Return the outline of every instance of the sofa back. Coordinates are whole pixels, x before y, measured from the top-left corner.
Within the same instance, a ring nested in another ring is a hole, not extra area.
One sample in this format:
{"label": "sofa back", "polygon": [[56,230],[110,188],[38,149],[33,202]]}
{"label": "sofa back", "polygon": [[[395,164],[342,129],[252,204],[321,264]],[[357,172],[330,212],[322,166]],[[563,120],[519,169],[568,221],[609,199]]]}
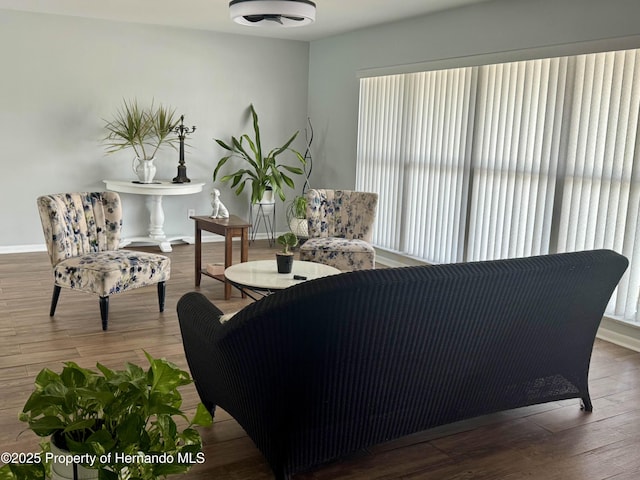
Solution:
{"label": "sofa back", "polygon": [[627,265],[627,259],[613,252],[604,250],[485,262],[358,271],[311,281],[283,290],[248,306],[223,325],[204,312],[206,300],[193,293],[182,298],[178,308],[186,354],[198,390],[205,404],[221,406],[239,421],[277,472],[288,474],[388,439],[466,418],[515,407],[568,398],[589,400],[587,378],[592,347],[599,323],[611,295]]}

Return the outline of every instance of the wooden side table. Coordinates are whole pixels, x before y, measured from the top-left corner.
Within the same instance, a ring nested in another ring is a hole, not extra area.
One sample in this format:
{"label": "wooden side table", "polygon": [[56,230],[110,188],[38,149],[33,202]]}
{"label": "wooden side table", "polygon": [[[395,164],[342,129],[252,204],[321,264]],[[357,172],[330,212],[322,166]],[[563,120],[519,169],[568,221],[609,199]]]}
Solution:
{"label": "wooden side table", "polygon": [[224,269],[232,265],[232,241],[234,237],[241,237],[241,262],[247,262],[248,258],[248,249],[249,239],[248,230],[252,225],[241,218],[231,214],[230,217],[225,219],[212,218],[208,216],[195,216],[189,217],[195,221],[195,287],[199,286],[203,274],[225,283],[225,300],[229,299],[231,295],[231,284],[225,280],[224,273],[218,274],[210,274],[202,265],[202,249],[201,233],[203,230],[226,237],[225,238],[225,246]]}

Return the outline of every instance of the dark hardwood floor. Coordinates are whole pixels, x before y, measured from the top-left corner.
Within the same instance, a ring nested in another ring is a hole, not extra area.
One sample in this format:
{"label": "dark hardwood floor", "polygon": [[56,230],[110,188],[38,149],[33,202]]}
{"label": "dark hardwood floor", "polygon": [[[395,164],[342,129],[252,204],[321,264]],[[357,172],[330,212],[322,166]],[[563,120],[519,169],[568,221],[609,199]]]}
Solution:
{"label": "dark hardwood floor", "polygon": [[[595,410],[590,414],[580,411],[578,400],[556,402],[504,412],[434,429],[380,445],[309,472],[297,475],[295,480],[444,479],[637,480],[640,472],[640,354],[602,341],[596,341],[589,382]],[[98,361],[116,369],[129,360],[145,366],[144,349],[155,356],[162,356],[186,368],[175,307],[181,295],[194,289],[194,246],[177,244],[171,254],[172,274],[167,286],[166,310],[161,315],[157,310],[155,287],[140,289],[115,296],[110,301],[109,331],[101,331],[97,297],[63,290],[54,320],[48,316],[52,286],[50,265],[46,253],[0,255],[0,452],[36,452],[39,439],[18,420],[18,414],[31,391],[35,375],[45,366],[59,371],[63,361],[73,361],[91,369]],[[272,474],[260,453],[236,422],[219,409],[214,425],[201,431],[205,444],[206,462],[193,468],[184,478],[226,480],[272,479]],[[229,301],[223,301],[223,284],[204,276],[199,290],[226,312],[236,311],[250,301],[235,291]],[[249,260],[270,258],[276,250],[259,240],[250,249]],[[222,243],[203,244],[203,254],[208,262],[223,262]],[[184,389],[185,407],[191,411],[199,401],[192,385]]]}

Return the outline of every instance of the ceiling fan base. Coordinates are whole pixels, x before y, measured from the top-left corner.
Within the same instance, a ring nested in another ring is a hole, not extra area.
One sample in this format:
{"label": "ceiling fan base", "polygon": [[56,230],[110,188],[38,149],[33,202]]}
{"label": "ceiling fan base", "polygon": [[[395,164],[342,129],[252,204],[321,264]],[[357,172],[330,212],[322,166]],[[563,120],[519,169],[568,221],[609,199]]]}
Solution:
{"label": "ceiling fan base", "polygon": [[309,0],[232,0],[229,4],[230,16],[233,21],[241,25],[273,27],[293,27],[309,25],[315,21],[315,15],[316,7],[314,2]]}

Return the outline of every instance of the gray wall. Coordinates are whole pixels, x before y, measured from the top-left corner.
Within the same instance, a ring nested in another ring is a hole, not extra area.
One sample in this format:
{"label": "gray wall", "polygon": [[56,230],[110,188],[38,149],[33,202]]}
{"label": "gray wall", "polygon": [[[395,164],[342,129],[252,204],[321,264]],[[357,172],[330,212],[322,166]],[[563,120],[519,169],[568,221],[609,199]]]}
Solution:
{"label": "gray wall", "polygon": [[[186,160],[189,177],[207,182],[204,192],[195,195],[165,198],[166,233],[193,232],[193,226],[186,212],[191,207],[199,214],[209,214],[213,167],[224,152],[212,140],[250,132],[248,105],[253,102],[260,116],[264,146],[279,146],[297,130],[306,127],[309,43],[213,33],[202,31],[150,26],[0,10],[0,219],[0,251],[30,250],[44,245],[35,199],[39,194],[104,189],[103,179],[135,179],[131,170],[132,152],[105,155],[101,140],[104,135],[103,119],[110,117],[123,99],[137,98],[141,103],[156,101],[175,107],[179,114],[185,114],[187,125],[197,125],[197,131],[190,137]],[[145,235],[149,217],[142,196],[122,194],[125,211],[124,235]],[[178,153],[166,149],[157,158],[157,178],[172,179],[177,173]],[[227,186],[218,184],[223,200],[231,212],[248,218],[248,194],[237,198]],[[303,134],[295,147],[304,151]]]}
{"label": "gray wall", "polygon": [[309,79],[309,114],[316,131],[314,143],[314,168],[311,180],[312,186],[350,188],[355,186],[358,96],[358,72],[363,70],[510,51],[640,34],[640,2],[634,0],[497,0],[401,22],[361,30],[311,43]]}
{"label": "gray wall", "polygon": [[[640,3],[636,0],[498,0],[371,28],[308,43],[44,15],[0,11],[0,167],[0,219],[0,251],[43,244],[34,201],[39,194],[59,191],[101,189],[103,178],[132,178],[129,153],[106,156],[100,142],[103,122],[125,97],[161,101],[176,107],[198,130],[191,138],[187,161],[189,177],[207,181],[206,191],[196,196],[165,198],[166,232],[191,231],[192,226],[185,213],[189,207],[208,214],[212,170],[222,152],[212,140],[249,131],[246,106],[253,101],[259,111],[266,146],[275,146],[305,126],[307,111],[314,127],[312,186],[353,188],[355,184],[358,90],[358,74],[361,70],[640,34]],[[128,235],[145,234],[148,217],[142,199],[127,195],[123,199],[127,213],[124,233]],[[233,213],[248,216],[248,197],[237,198],[225,185],[221,189],[224,201]],[[176,173],[177,153],[168,150],[158,160],[158,177],[172,178]],[[304,150],[303,138],[295,147]],[[279,217],[279,230],[284,228],[283,218]]]}

